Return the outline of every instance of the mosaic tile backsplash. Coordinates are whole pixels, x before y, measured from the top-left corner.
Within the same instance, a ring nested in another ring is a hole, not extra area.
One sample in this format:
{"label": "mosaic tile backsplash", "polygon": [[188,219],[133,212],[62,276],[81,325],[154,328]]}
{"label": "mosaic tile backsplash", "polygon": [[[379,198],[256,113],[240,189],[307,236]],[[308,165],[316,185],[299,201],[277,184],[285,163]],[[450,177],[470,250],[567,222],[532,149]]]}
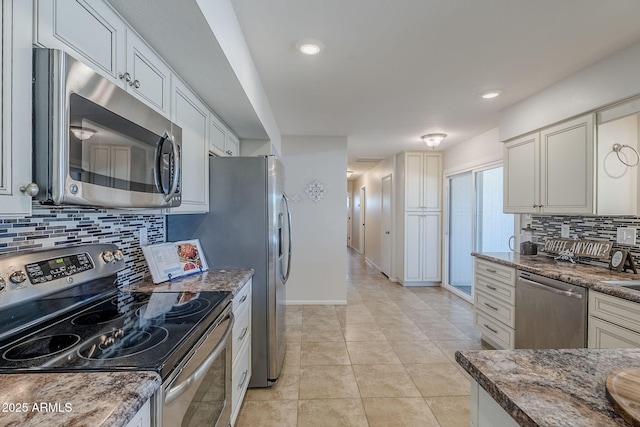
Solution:
{"label": "mosaic tile backsplash", "polygon": [[132,283],[148,275],[148,268],[139,243],[139,230],[143,227],[147,228],[149,245],[166,241],[165,217],[161,215],[130,213],[121,213],[103,209],[64,206],[66,207],[43,206],[34,201],[32,215],[29,217],[8,219],[0,219],[0,255],[15,253],[22,251],[44,249],[88,243],[115,243],[125,254],[125,269],[117,274],[121,285]]}
{"label": "mosaic tile backsplash", "polygon": [[[538,242],[543,242],[545,238],[560,238],[561,234],[561,225],[568,224],[571,230],[570,234],[571,238],[606,240],[613,242],[613,249],[624,249],[630,252],[633,256],[636,266],[640,265],[640,246],[620,245],[616,244],[617,227],[629,227],[640,228],[640,218],[636,217],[624,217],[602,216],[597,217],[538,215],[532,215],[531,225],[534,230],[533,236],[538,238]],[[608,261],[592,259],[582,259],[589,264],[608,266]]]}

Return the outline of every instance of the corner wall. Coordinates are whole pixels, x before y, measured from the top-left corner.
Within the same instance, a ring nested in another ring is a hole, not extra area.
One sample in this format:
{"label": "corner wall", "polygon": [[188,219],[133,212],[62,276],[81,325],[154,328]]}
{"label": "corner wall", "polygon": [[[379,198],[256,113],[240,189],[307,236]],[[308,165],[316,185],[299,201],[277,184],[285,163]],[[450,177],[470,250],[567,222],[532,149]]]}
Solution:
{"label": "corner wall", "polygon": [[[346,258],[347,220],[346,214],[347,198],[347,137],[283,136],[282,141],[282,161],[285,168],[286,192],[291,200],[292,230],[293,236],[291,274],[286,286],[286,304],[346,304]],[[305,191],[310,183],[315,180],[320,181],[325,191],[324,197],[315,202],[309,198]]]}

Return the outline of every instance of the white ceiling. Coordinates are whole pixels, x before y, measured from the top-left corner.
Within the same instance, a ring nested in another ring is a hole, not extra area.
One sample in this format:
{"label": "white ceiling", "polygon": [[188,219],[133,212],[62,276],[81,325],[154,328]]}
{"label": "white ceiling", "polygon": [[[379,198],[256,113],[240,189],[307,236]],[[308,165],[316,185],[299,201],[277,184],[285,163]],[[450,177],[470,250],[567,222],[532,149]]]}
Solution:
{"label": "white ceiling", "polygon": [[[640,39],[640,0],[251,0],[231,0],[233,4],[281,132],[285,135],[343,135],[348,137],[349,168],[364,169],[353,161],[359,157],[385,157],[402,150],[425,149],[419,136],[432,132],[448,133],[441,150],[467,140],[497,126],[500,110]],[[311,57],[300,55],[295,48],[296,42],[304,38],[318,38],[327,47],[319,56]],[[495,87],[504,90],[501,97],[489,101],[479,98],[479,93]]]}
{"label": "white ceiling", "polygon": [[[601,59],[640,40],[640,0],[230,0],[234,7],[282,135],[339,135],[348,137],[349,168],[358,171],[366,170],[371,164],[354,163],[355,159],[365,157],[385,157],[402,150],[425,149],[419,136],[432,132],[443,132],[449,135],[441,145],[442,150],[496,127],[500,110]],[[265,139],[266,133],[195,0],[108,0],[242,139]],[[302,38],[318,38],[326,45],[325,51],[315,57],[303,56],[296,51],[295,43]],[[502,88],[503,96],[489,101],[478,98],[480,91]]]}

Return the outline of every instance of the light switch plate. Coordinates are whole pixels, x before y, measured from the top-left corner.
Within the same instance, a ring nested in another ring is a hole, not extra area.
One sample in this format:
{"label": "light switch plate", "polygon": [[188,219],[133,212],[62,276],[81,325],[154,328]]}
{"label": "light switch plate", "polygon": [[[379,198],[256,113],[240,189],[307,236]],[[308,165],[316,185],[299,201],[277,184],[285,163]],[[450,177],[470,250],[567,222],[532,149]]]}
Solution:
{"label": "light switch plate", "polygon": [[570,225],[566,224],[562,224],[564,225],[561,225],[561,237],[564,238],[569,238],[570,236]]}
{"label": "light switch plate", "polygon": [[630,245],[636,245],[636,238],[637,232],[636,228],[630,227],[621,227],[617,229],[617,238],[616,242],[619,244]]}

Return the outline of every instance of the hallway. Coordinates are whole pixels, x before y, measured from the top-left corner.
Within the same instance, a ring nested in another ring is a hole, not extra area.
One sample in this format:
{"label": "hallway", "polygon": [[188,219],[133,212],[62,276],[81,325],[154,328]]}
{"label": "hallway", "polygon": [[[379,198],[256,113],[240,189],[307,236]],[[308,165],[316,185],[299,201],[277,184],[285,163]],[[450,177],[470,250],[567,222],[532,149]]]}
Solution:
{"label": "hallway", "polygon": [[405,288],[388,280],[355,251],[347,249],[347,306],[287,306],[287,349],[282,376],[277,385],[268,389],[249,389],[236,423],[238,427],[289,426],[409,426],[448,427],[469,425],[469,377],[454,361],[455,350],[484,348],[473,325],[471,305],[442,288]]}

